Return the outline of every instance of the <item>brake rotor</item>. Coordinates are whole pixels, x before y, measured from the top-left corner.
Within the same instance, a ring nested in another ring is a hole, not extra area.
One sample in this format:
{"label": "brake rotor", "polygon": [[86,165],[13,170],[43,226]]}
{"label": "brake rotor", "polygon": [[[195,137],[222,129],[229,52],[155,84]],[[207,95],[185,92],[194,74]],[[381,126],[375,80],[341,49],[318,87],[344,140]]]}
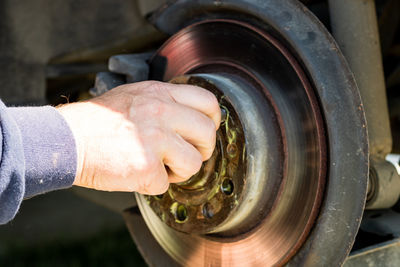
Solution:
{"label": "brake rotor", "polygon": [[160,48],[150,61],[153,79],[198,85],[214,92],[228,115],[218,134],[217,148],[209,162],[205,163],[200,173],[183,184],[171,185],[167,193],[160,196],[150,196],[136,195],[139,207],[146,223],[156,240],[174,260],[185,266],[203,266],[208,265],[241,266],[281,265],[289,260],[303,244],[316,218],[320,204],[326,172],[326,142],[322,117],[317,101],[306,75],[295,59],[279,42],[266,32],[247,23],[226,19],[216,19],[195,23],[177,33]]}
{"label": "brake rotor", "polygon": [[211,159],[205,163],[200,172],[185,183],[170,186],[168,193],[158,196],[135,195],[140,211],[135,207],[124,211],[125,221],[142,255],[150,266],[268,266],[272,265],[305,266],[340,266],[349,253],[360,224],[365,202],[369,167],[368,143],[364,110],[353,76],[333,39],[317,18],[296,0],[266,0],[262,1],[242,0],[177,0],[164,5],[148,18],[159,30],[172,36],[149,61],[151,77],[147,77],[147,66],[140,55],[120,55],[121,63],[110,61],[110,70],[114,72],[100,79],[109,89],[125,81],[121,75],[126,75],[126,81],[150,79],[198,85],[215,93],[225,116],[217,135],[216,149]]}

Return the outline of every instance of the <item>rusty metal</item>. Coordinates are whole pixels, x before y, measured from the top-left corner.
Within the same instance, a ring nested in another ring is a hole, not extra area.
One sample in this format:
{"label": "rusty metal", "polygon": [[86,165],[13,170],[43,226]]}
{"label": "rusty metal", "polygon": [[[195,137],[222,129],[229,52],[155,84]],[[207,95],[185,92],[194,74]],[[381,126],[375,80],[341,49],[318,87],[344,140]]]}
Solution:
{"label": "rusty metal", "polygon": [[[137,201],[145,221],[156,240],[173,259],[183,265],[272,265],[285,263],[295,254],[305,240],[314,223],[322,197],[326,172],[326,148],[323,122],[314,92],[303,70],[288,50],[269,34],[246,23],[230,20],[208,20],[190,26],[175,35],[163,45],[150,62],[150,78],[166,80],[185,74],[203,78],[220,89],[235,108],[244,130],[247,164],[243,196],[237,200],[239,206],[232,209],[232,216],[209,229],[201,228],[200,234],[188,234],[195,224],[188,219],[164,222],[161,215],[154,212],[154,203],[160,201],[153,197],[150,202],[143,196],[137,195]],[[178,208],[186,201],[181,200],[172,209],[175,216]],[[246,191],[249,186],[260,183],[264,186]],[[251,210],[252,199],[257,200],[253,202],[254,212],[246,213],[246,207]],[[238,105],[241,92],[240,100],[247,104]],[[185,224],[190,222],[191,227],[185,228]],[[187,194],[186,203],[192,199]],[[264,134],[265,138],[255,137]],[[261,140],[266,143],[260,147]],[[189,208],[186,215],[191,216]],[[229,206],[222,208],[229,210]]]}
{"label": "rusty metal", "polygon": [[226,117],[217,133],[217,144],[213,154],[210,159],[203,164],[201,170],[195,175],[187,181],[179,184],[172,184],[165,194],[158,196],[146,196],[147,201],[153,210],[164,223],[181,232],[202,234],[211,233],[217,231],[219,225],[234,215],[238,204],[238,200],[242,199],[243,188],[246,181],[246,165],[244,132],[237,113],[222,93],[216,86],[202,78],[193,76],[174,78],[171,83],[181,84],[182,83],[195,85],[203,87],[213,92],[218,98],[222,110],[226,111]]}

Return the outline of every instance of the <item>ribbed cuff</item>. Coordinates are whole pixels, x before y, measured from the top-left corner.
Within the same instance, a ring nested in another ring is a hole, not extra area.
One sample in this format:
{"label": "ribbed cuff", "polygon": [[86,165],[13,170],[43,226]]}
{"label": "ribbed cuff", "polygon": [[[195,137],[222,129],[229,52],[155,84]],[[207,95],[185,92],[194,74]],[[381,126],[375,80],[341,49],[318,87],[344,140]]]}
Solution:
{"label": "ribbed cuff", "polygon": [[12,116],[17,123],[21,132],[25,161],[25,193],[24,198],[27,198],[50,191],[69,187],[73,184],[76,172],[77,164],[77,154],[75,141],[72,132],[67,123],[59,112],[54,108],[50,106],[42,107],[19,107],[7,108],[7,112]]}

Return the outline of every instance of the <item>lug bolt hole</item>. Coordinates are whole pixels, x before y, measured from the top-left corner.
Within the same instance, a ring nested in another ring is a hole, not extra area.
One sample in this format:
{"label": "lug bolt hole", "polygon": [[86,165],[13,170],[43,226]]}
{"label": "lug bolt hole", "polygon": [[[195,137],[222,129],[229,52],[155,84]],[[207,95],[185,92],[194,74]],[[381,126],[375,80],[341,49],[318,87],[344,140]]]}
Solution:
{"label": "lug bolt hole", "polygon": [[176,220],[181,223],[186,221],[188,217],[187,210],[185,206],[181,204],[179,204],[176,209],[174,215]]}
{"label": "lug bolt hole", "polygon": [[232,194],[234,189],[234,185],[231,179],[227,178],[225,179],[224,179],[221,185],[221,191],[226,195],[230,195]]}

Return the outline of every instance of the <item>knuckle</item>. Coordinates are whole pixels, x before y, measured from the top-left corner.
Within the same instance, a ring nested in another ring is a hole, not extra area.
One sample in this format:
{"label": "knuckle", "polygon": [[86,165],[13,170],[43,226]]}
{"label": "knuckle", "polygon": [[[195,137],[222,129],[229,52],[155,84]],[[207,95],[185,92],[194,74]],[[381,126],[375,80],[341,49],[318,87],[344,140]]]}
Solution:
{"label": "knuckle", "polygon": [[149,98],[145,101],[147,102],[145,106],[145,112],[149,114],[149,115],[158,116],[162,115],[165,111],[167,107],[166,103],[163,101],[157,98],[153,97]]}
{"label": "knuckle", "polygon": [[116,94],[117,93],[121,95],[121,97],[126,96],[133,96],[139,93],[141,90],[140,86],[139,86],[136,84],[123,84],[118,86],[111,90],[114,90]]}
{"label": "knuckle", "polygon": [[144,185],[141,181],[137,181],[139,182],[135,183],[134,187],[136,192],[137,192],[141,194],[145,194],[147,193],[146,189]]}
{"label": "knuckle", "polygon": [[207,125],[205,129],[205,141],[207,145],[211,146],[215,143],[216,137],[216,127],[214,123],[211,119],[207,119]]}
{"label": "knuckle", "polygon": [[202,166],[203,160],[203,158],[201,154],[197,149],[193,148],[193,150],[189,155],[189,153],[185,156],[189,159],[184,161],[186,161],[187,162],[182,162],[182,166],[184,166],[184,168],[179,172],[179,176],[185,180],[189,178],[199,172]]}
{"label": "knuckle", "polygon": [[219,108],[219,103],[215,95],[209,91],[207,91],[208,103],[209,101],[210,106],[212,109],[213,110],[218,110]]}
{"label": "knuckle", "polygon": [[121,84],[123,85],[119,85],[110,90],[105,93],[107,93],[111,91],[118,92],[124,92],[128,91],[133,87],[129,84]]}
{"label": "knuckle", "polygon": [[210,110],[213,113],[218,112],[219,108],[219,103],[215,95],[211,92],[207,90],[204,90],[204,98],[206,102],[207,106]]}
{"label": "knuckle", "polygon": [[216,128],[214,122],[210,119],[208,119],[208,126],[205,130],[204,133],[203,148],[204,148],[202,151],[203,160],[208,160],[211,156],[213,152],[215,146],[216,140]]}
{"label": "knuckle", "polygon": [[[154,155],[150,154],[151,155],[146,156],[141,162],[140,166],[136,168],[136,172],[138,172],[138,176],[140,177],[144,177],[144,180],[148,180],[148,178],[152,176],[154,172],[157,172],[159,167],[160,163],[159,159]],[[139,181],[145,182],[141,179]]]}
{"label": "knuckle", "polygon": [[168,189],[169,187],[169,184],[165,183],[164,186],[159,189],[152,194],[157,195],[165,193]]}
{"label": "knuckle", "polygon": [[147,89],[149,92],[157,94],[162,93],[165,89],[162,82],[156,81],[150,81],[150,83]]}
{"label": "knuckle", "polygon": [[146,166],[146,171],[150,174],[156,172],[160,166],[160,160],[154,155],[150,155],[152,156],[148,156],[146,162],[148,164],[144,165]]}
{"label": "knuckle", "polygon": [[203,160],[205,161],[211,158],[212,155],[214,150],[214,147],[213,147],[209,149],[208,149],[203,152]]}
{"label": "knuckle", "polygon": [[160,184],[161,185],[158,193],[156,194],[161,194],[166,192],[167,191],[169,187],[168,176],[165,174]]}
{"label": "knuckle", "polygon": [[168,176],[163,168],[160,168],[160,170],[154,172],[152,177],[153,178],[149,179],[149,183],[147,186],[148,190],[150,194],[160,194],[165,193],[168,189],[169,187]]}
{"label": "knuckle", "polygon": [[149,137],[150,141],[150,142],[154,142],[158,143],[163,142],[166,140],[167,140],[167,134],[165,131],[165,130],[158,126],[152,126],[147,129],[147,136]]}
{"label": "knuckle", "polygon": [[202,156],[200,152],[196,150],[193,162],[193,169],[191,175],[193,175],[200,171],[200,170],[202,166],[203,160]]}
{"label": "knuckle", "polygon": [[152,194],[152,193],[154,190],[154,185],[153,187],[154,182],[152,181],[151,176],[142,176],[138,183],[137,184],[137,189],[136,191],[143,194]]}

